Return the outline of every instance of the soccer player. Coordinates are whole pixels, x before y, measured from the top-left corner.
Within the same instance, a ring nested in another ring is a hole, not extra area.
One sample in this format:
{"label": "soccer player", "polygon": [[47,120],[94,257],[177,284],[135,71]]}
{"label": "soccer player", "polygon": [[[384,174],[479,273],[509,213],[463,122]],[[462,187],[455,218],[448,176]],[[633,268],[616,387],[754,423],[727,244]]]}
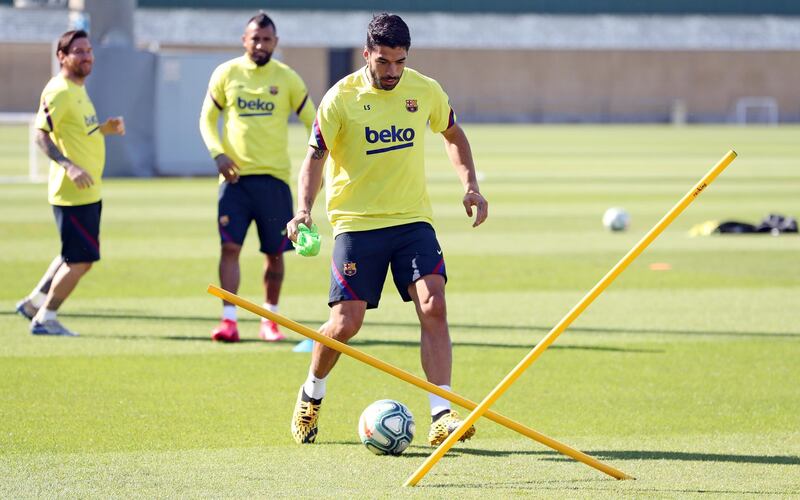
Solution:
{"label": "soccer player", "polygon": [[[277,312],[284,271],[283,253],[293,248],[285,232],[286,223],[292,218],[293,205],[289,186],[290,164],[288,153],[288,118],[295,112],[310,132],[316,111],[303,81],[289,66],[271,58],[278,42],[275,24],[265,13],[259,13],[248,21],[242,39],[246,54],[221,64],[212,74],[200,119],[200,131],[211,156],[215,160],[220,176],[218,207],[218,225],[221,242],[219,273],[222,288],[236,294],[240,283],[239,255],[250,223],[255,220],[260,241],[260,249],[265,255],[263,280],[265,291],[265,308]],[[234,305],[223,301],[222,321],[212,332],[212,340],[227,342],[239,342],[236,309]],[[285,338],[274,322],[262,319],[259,335],[265,341],[278,341]],[[224,122],[223,140],[219,137],[217,122],[221,112]]]}
{"label": "soccer player", "polygon": [[17,312],[31,321],[30,332],[37,335],[77,336],[58,321],[57,311],[95,261],[100,259],[99,235],[101,212],[101,180],[105,162],[105,145],[103,135],[124,135],[125,127],[122,117],[114,117],[100,123],[83,83],[91,72],[94,60],[91,44],[86,31],[76,30],[64,33],[58,40],[56,54],[61,68],[59,74],[51,79],[43,90],[35,124],[37,129],[36,142],[50,159],[48,197],[53,209],[62,244],[61,253],[51,263],[45,274],[29,296],[17,304]]}
{"label": "soccer player", "polygon": [[[297,213],[287,226],[289,238],[295,240],[300,222],[310,227],[312,206],[320,187],[325,163],[330,155],[325,176],[328,215],[335,231],[329,301],[330,317],[320,330],[325,335],[345,343],[361,329],[366,309],[377,308],[388,267],[392,269],[393,281],[403,301],[413,301],[421,327],[421,361],[428,381],[449,390],[451,382],[452,353],[446,313],[445,292],[446,275],[444,258],[432,225],[432,210],[425,183],[424,162],[424,137],[426,125],[443,137],[448,156],[466,191],[462,202],[470,218],[476,206],[474,228],[486,220],[489,206],[479,190],[470,146],[439,83],[405,66],[411,39],[407,25],[399,16],[383,13],[371,19],[363,54],[367,65],[339,81],[322,99],[309,142],[310,148],[300,170]],[[316,342],[307,379],[300,389],[291,424],[292,435],[298,443],[314,443],[317,433],[317,420],[326,388],[326,379],[339,358],[339,353]],[[429,393],[432,422],[428,438],[431,445],[439,445],[461,422],[446,400]],[[461,439],[469,439],[475,432],[471,427]]]}

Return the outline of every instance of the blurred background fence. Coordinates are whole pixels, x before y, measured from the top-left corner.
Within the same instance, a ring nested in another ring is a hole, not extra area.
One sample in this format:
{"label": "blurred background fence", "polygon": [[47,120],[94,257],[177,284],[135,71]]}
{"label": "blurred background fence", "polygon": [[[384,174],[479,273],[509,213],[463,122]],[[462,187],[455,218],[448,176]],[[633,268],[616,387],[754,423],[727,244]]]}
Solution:
{"label": "blurred background fence", "polygon": [[[409,65],[441,81],[463,121],[547,123],[748,123],[771,124],[800,122],[800,2],[784,0],[743,1],[633,0],[509,1],[404,1],[401,12],[413,32]],[[208,171],[208,159],[197,132],[197,118],[210,73],[219,62],[242,53],[240,39],[245,21],[260,8],[265,8],[277,24],[280,43],[277,57],[296,69],[305,80],[316,103],[337,79],[361,66],[365,28],[373,12],[397,9],[397,2],[346,0],[249,1],[119,0],[0,0],[0,112],[34,112],[42,86],[54,71],[53,42],[60,33],[72,27],[89,27],[98,55],[98,66],[88,85],[101,115],[125,113],[133,132],[124,151],[111,151],[111,173],[122,175],[189,175]]]}

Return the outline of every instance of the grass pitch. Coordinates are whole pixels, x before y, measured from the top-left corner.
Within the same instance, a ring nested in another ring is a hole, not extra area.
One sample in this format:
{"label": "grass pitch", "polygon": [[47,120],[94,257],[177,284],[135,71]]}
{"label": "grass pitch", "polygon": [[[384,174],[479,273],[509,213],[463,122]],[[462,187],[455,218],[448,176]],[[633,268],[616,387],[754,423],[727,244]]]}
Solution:
{"label": "grass pitch", "polygon": [[[637,477],[637,481],[617,481],[484,419],[474,440],[458,445],[413,490],[399,487],[427,455],[427,397],[417,389],[354,360],[343,358],[330,379],[316,446],[295,446],[287,429],[297,390],[307,372],[308,356],[290,351],[300,336],[274,345],[257,341],[257,319],[242,311],[240,345],[218,345],[208,340],[221,308],[218,301],[205,293],[206,284],[217,281],[216,182],[212,179],[105,180],[102,258],[61,311],[64,322],[81,333],[78,339],[34,338],[12,308],[29,291],[59,247],[44,184],[0,184],[0,444],[0,497],[501,497],[696,496],[800,496],[800,392],[800,330],[797,325],[800,241],[797,236],[688,237],[690,226],[710,219],[756,221],[771,212],[800,216],[799,128],[466,126],[491,208],[487,224],[472,230],[460,204],[461,190],[438,138],[428,136],[430,191],[449,275],[448,302],[455,357],[454,391],[479,402],[551,328],[730,147],[740,156],[558,340],[492,408]],[[378,311],[372,311],[352,345],[420,376],[417,325],[412,307],[399,301],[389,282]],[[325,320],[331,240],[320,203],[314,214],[324,236],[322,256],[310,260],[289,254],[281,313],[315,328]],[[418,437],[402,457],[375,457],[359,444],[356,429],[359,413],[372,401],[386,397],[404,401],[417,417]],[[252,231],[243,251],[242,296],[262,301],[256,235]],[[610,234],[599,223],[604,209],[621,205],[632,215],[632,226],[626,233]],[[17,162],[4,158],[8,167],[25,172],[25,153],[4,135],[0,141]],[[292,130],[294,164],[299,164],[304,133]],[[669,271],[651,271],[653,263],[669,263]]]}

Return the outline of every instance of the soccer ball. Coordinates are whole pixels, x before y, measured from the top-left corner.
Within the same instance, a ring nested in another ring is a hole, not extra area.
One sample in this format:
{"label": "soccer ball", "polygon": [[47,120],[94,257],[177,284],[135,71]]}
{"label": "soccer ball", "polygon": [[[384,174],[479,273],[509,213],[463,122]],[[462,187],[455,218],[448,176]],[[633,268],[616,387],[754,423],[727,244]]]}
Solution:
{"label": "soccer ball", "polygon": [[385,399],[374,402],[365,409],[360,416],[358,430],[361,441],[371,452],[377,455],[400,455],[409,445],[413,439],[415,431],[415,424],[412,414],[404,404],[394,400]]}
{"label": "soccer ball", "polygon": [[603,226],[612,231],[623,231],[628,228],[630,221],[630,215],[622,208],[613,207],[606,210],[602,219]]}

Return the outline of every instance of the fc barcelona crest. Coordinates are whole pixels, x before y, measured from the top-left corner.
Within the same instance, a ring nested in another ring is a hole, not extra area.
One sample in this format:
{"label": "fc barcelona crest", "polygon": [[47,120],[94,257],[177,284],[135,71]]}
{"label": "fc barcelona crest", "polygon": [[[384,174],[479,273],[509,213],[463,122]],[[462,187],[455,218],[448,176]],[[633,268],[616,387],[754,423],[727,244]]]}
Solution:
{"label": "fc barcelona crest", "polygon": [[407,99],[406,102],[406,107],[407,111],[412,112],[412,113],[417,111],[418,109],[418,104],[416,99]]}
{"label": "fc barcelona crest", "polygon": [[270,86],[269,91],[272,96],[277,95],[279,90],[278,87],[279,86]]}
{"label": "fc barcelona crest", "polygon": [[343,265],[343,271],[344,275],[349,277],[355,275],[357,271],[356,264],[355,262],[345,262]]}

